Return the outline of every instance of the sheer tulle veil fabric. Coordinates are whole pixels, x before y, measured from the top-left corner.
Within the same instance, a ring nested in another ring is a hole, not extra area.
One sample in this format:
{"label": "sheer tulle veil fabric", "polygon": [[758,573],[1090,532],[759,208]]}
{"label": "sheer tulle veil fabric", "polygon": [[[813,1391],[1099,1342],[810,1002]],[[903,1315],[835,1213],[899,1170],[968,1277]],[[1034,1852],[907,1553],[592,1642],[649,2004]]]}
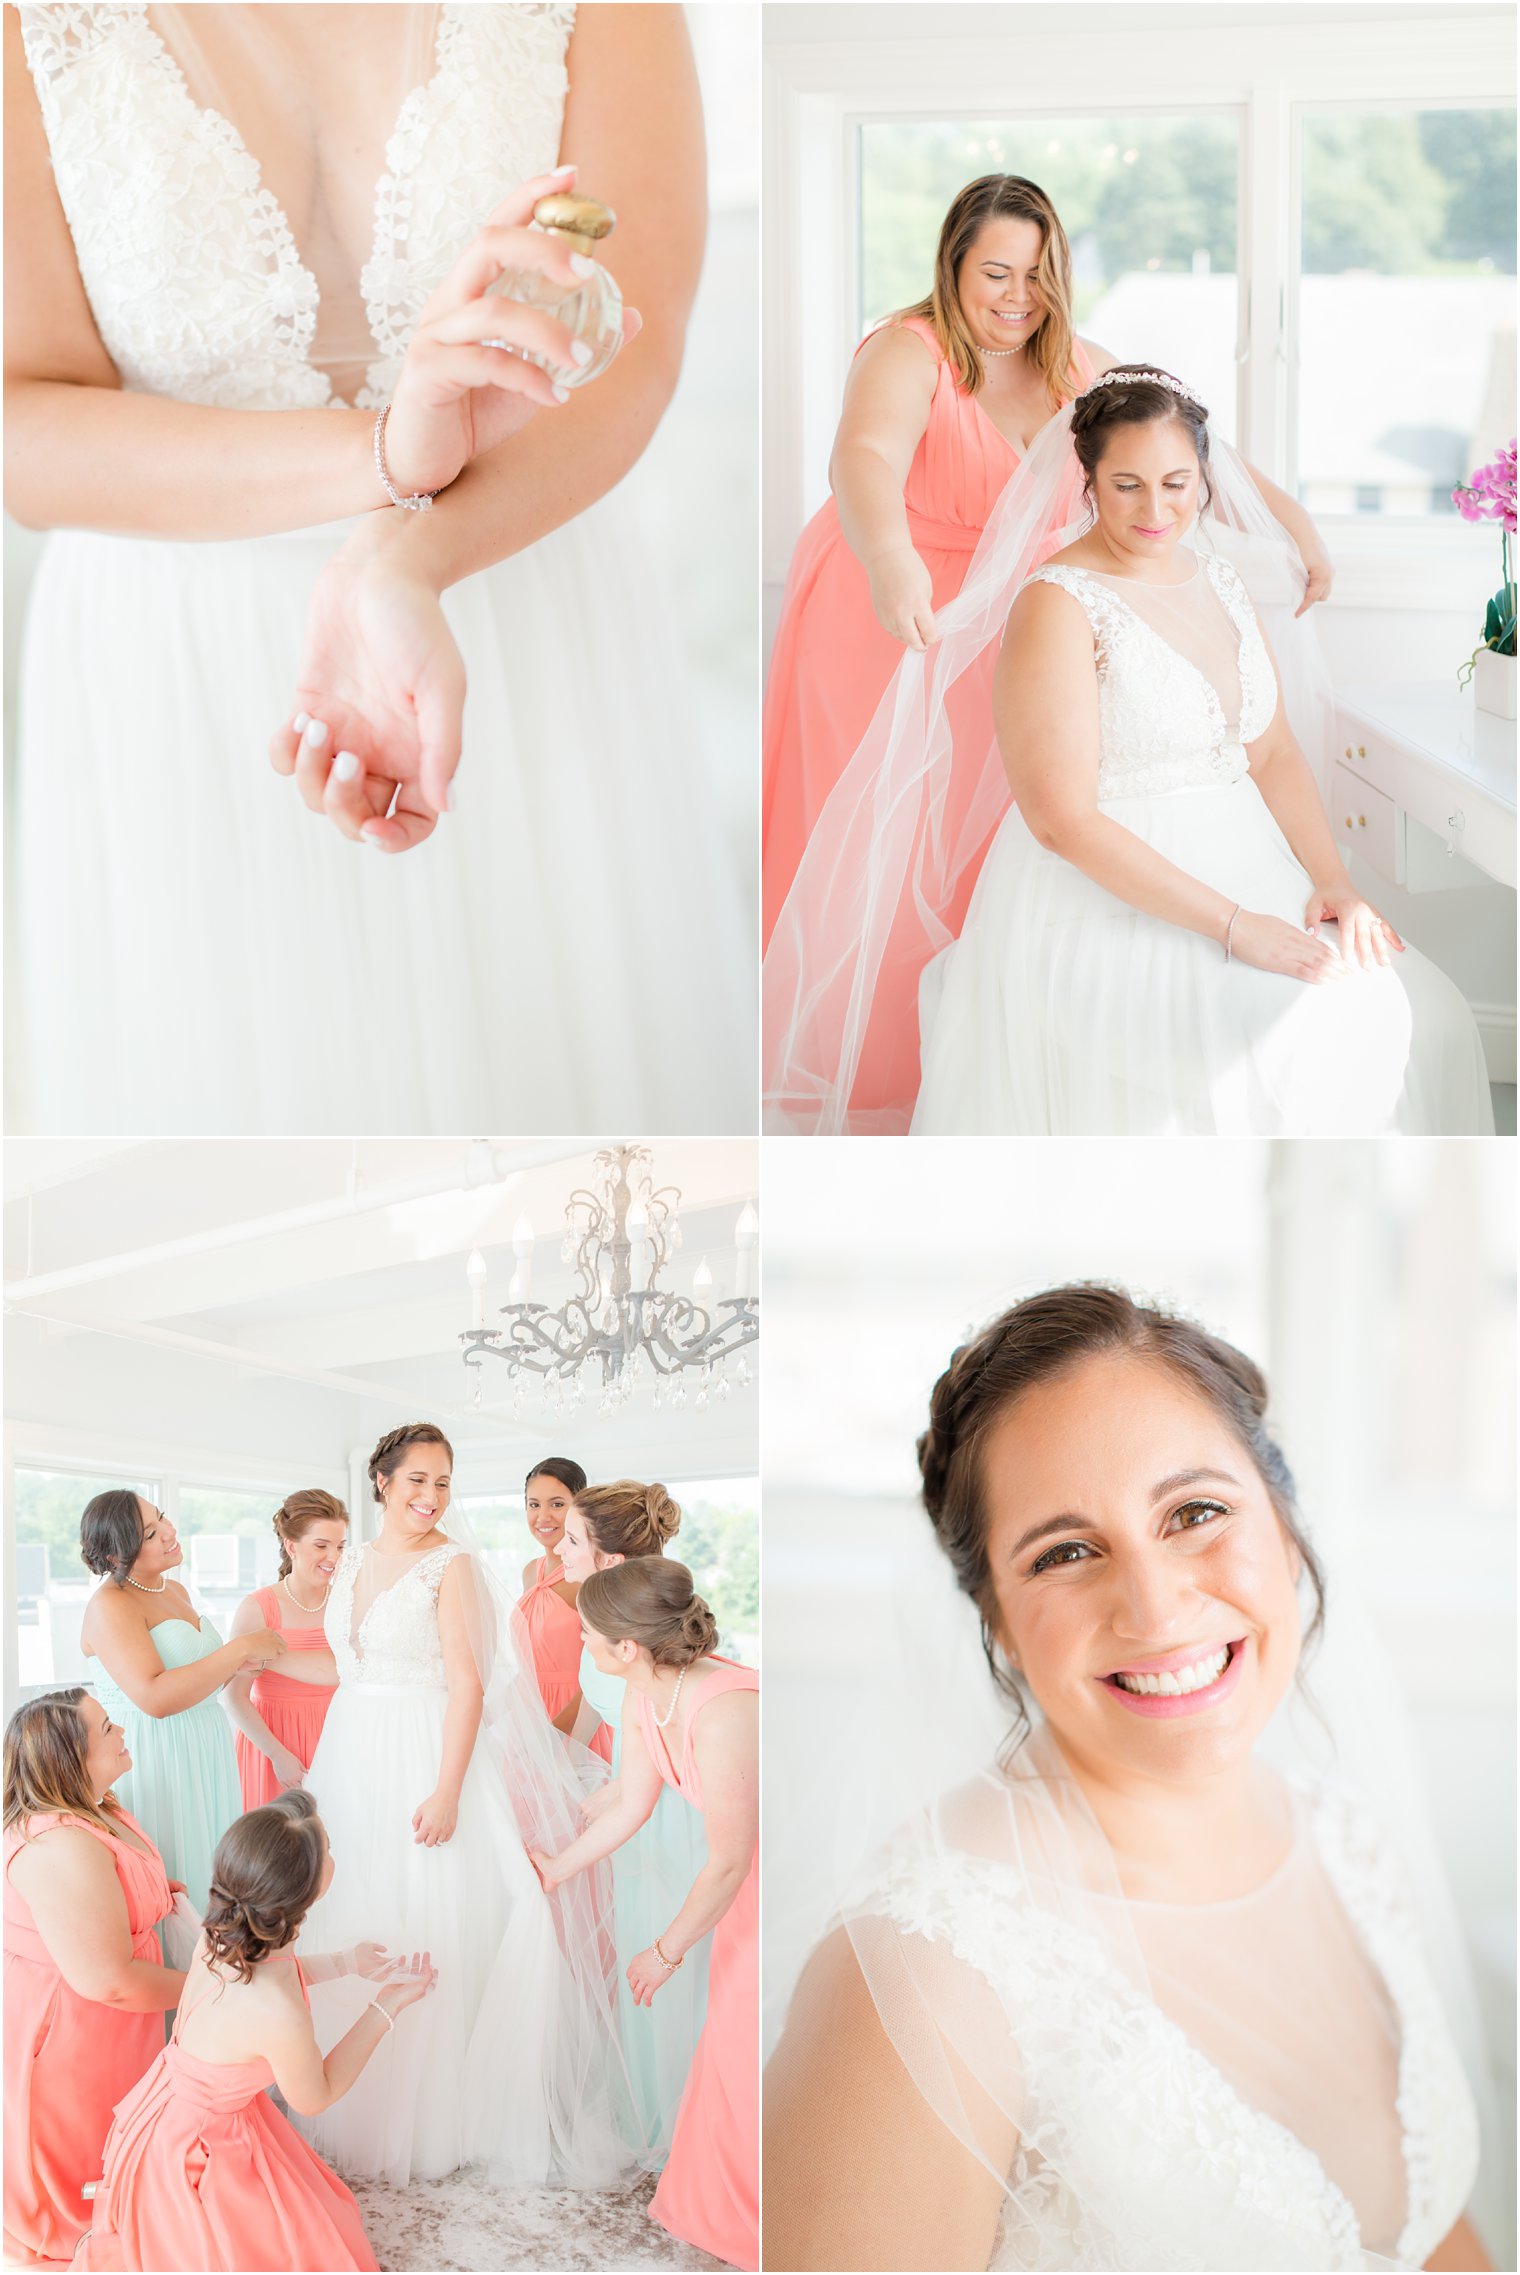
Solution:
{"label": "sheer tulle veil fabric", "polygon": [[[887,2034],[924,2100],[1004,2191],[995,2267],[1391,2268],[1421,2264],[1464,2207],[1476,2157],[1464,2078],[1478,2104],[1486,2176],[1502,2176],[1498,2116],[1473,1989],[1423,1801],[1414,1740],[1366,1621],[1349,1615],[1310,1669],[1313,1709],[1296,1699],[1275,1718],[1264,1750],[1286,1773],[1302,1830],[1258,1903],[1188,1910],[1130,1903],[1109,1845],[1050,1733],[1038,1720],[1019,1744],[981,1656],[975,1616],[932,1548],[898,1557],[890,1588],[898,1619],[879,1619],[880,1666],[815,1759],[816,1790],[800,1794],[796,1835],[773,1861],[767,1896],[767,2034],[773,2039],[811,1946],[842,1925]],[[1252,2002],[1257,1972],[1297,1987],[1308,2063],[1328,2073],[1307,2096],[1319,2136],[1283,2115],[1282,2039],[1258,2028]],[[1376,2191],[1375,2124],[1381,2122],[1386,2226],[1363,2243],[1349,2198],[1327,2173],[1366,2168],[1368,2194]],[[1358,2060],[1382,2066],[1382,2114],[1350,2101]],[[1385,2182],[1407,2162],[1407,2202]]]}
{"label": "sheer tulle veil fabric", "polygon": [[[914,1100],[908,1096],[866,1116],[850,1108],[884,964],[921,969],[952,940],[952,912],[964,903],[973,872],[1010,800],[997,742],[985,732],[985,700],[968,701],[973,668],[985,672],[1015,596],[1034,567],[1078,533],[1081,478],[1070,440],[1069,405],[1044,427],[995,505],[959,595],[939,614],[937,642],[925,653],[906,653],[863,739],[817,819],[762,965],[763,1095],[768,1127],[818,1134],[906,1131]],[[1306,577],[1296,550],[1267,509],[1243,462],[1227,443],[1211,442],[1212,501],[1189,535],[1194,548],[1225,553],[1245,580],[1275,658],[1288,716],[1322,787],[1328,778],[1333,715],[1328,677],[1309,618],[1295,619]]]}

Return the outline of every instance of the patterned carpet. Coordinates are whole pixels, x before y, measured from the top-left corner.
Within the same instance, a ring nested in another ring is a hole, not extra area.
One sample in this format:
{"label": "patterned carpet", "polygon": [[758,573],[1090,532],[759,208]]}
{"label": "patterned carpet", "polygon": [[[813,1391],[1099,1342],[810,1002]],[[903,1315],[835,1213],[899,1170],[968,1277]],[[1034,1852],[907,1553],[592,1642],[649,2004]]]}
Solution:
{"label": "patterned carpet", "polygon": [[646,2215],[654,2178],[623,2191],[505,2190],[467,2172],[437,2181],[418,2181],[403,2189],[362,2181],[354,2186],[372,2248],[382,2270],[495,2272],[514,2269],[607,2271],[628,2269],[715,2270],[723,2263],[677,2242]]}

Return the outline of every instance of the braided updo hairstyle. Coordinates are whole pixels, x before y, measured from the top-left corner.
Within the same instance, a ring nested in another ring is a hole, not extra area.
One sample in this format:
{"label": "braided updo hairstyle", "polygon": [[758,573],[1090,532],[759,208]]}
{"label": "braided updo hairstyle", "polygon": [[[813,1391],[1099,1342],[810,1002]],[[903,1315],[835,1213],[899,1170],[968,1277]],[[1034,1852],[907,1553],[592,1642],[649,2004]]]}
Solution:
{"label": "braided updo hairstyle", "polygon": [[375,1446],[368,1463],[373,1499],[378,1504],[384,1500],[383,1488],[399,1467],[403,1455],[412,1445],[441,1445],[453,1465],[453,1450],[450,1442],[438,1426],[424,1421],[399,1426],[383,1435]]}
{"label": "braided updo hairstyle", "polygon": [[959,1585],[978,1608],[984,1654],[998,1689],[1027,1716],[1022,1690],[995,1646],[996,1600],[987,1547],[989,1523],[981,1456],[986,1432],[1023,1393],[1096,1355],[1120,1351],[1161,1365],[1206,1401],[1253,1461],[1284,1531],[1301,1557],[1315,1606],[1303,1639],[1307,1648],[1322,1628],[1325,1609],[1324,1575],[1302,1529],[1292,1475],[1266,1423],[1267,1381],[1251,1359],[1201,1327],[1100,1283],[1080,1283],[1047,1290],[1012,1307],[954,1355],[931,1394],[929,1427],[917,1442],[923,1502]]}
{"label": "braided updo hairstyle", "polygon": [[316,1524],[324,1522],[348,1526],[348,1514],[344,1504],[335,1496],[321,1489],[300,1489],[288,1495],[271,1520],[280,1548],[280,1561],[277,1581],[286,1578],[293,1570],[288,1544],[299,1539]]}
{"label": "braided updo hairstyle", "polygon": [[145,1534],[137,1493],[120,1487],[97,1494],[84,1508],[80,1522],[80,1554],[88,1571],[111,1580],[118,1588],[124,1589],[132,1567],[142,1550]]}
{"label": "braided updo hairstyle", "polygon": [[681,1525],[681,1509],[661,1483],[643,1484],[626,1479],[578,1492],[574,1503],[586,1522],[594,1549],[601,1554],[632,1558],[660,1556]]}
{"label": "braided updo hairstyle", "polygon": [[247,1983],[256,1964],[292,1941],[318,1892],[327,1851],[324,1832],[311,1794],[297,1787],[236,1819],[220,1840],[213,1861],[204,1927],[209,1965]]}
{"label": "braided updo hairstyle", "polygon": [[676,1561],[649,1554],[596,1573],[581,1585],[577,1605],[584,1622],[609,1641],[631,1639],[649,1651],[655,1666],[679,1668],[716,1650],[718,1625],[705,1601],[695,1592],[691,1571]]}
{"label": "braided updo hairstyle", "polygon": [[1084,493],[1090,495],[1092,479],[1109,446],[1113,432],[1120,427],[1174,420],[1185,428],[1199,463],[1203,507],[1212,503],[1213,492],[1210,477],[1208,410],[1189,393],[1174,393],[1174,377],[1156,366],[1124,365],[1122,378],[1110,373],[1078,398],[1072,409],[1071,441],[1085,477]]}

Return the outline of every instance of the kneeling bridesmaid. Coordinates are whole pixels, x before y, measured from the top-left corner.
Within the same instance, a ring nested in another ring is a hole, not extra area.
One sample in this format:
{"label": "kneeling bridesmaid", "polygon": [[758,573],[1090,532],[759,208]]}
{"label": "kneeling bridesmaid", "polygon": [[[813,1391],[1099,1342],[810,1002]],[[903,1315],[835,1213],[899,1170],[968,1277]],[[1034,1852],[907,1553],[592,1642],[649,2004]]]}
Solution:
{"label": "kneeling bridesmaid", "polygon": [[394,1970],[378,1944],[298,1962],[293,1950],[303,1917],[332,1881],[333,1863],[312,1797],[298,1788],[239,1818],[221,1839],[212,1868],[210,1901],[170,2042],[115,2114],[91,2231],[75,2259],[79,2268],[127,2270],[376,2270],[354,2196],[277,2110],[265,2091],[273,2082],[291,2108],[302,2115],[318,2114],[347,2091],[403,2010],[425,1996],[436,1979],[424,1953],[375,1992],[360,2018],[323,2059],[312,2026],[306,1983],[347,1971],[378,1979]]}
{"label": "kneeling bridesmaid", "polygon": [[164,1966],[154,1929],[175,1904],[161,1857],[147,1835],[116,1800],[111,1787],[133,1766],[121,1729],[90,1694],[77,1687],[34,1699],[19,1708],[6,1727],[4,1771],[5,1890],[4,1895],[4,2219],[6,2258],[30,2265],[70,2261],[91,2217],[84,2189],[98,2180],[114,2105],[136,2085],[163,2046],[162,2012],[176,2004],[185,1975]]}

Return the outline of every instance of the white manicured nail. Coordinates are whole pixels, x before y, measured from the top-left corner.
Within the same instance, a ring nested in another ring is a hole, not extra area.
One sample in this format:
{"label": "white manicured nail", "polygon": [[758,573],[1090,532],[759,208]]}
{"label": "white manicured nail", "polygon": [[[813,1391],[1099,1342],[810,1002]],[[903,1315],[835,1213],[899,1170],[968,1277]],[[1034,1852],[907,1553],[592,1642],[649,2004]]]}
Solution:
{"label": "white manicured nail", "polygon": [[584,341],[576,339],[572,343],[570,351],[572,362],[578,367],[583,368],[593,360],[593,351]]}
{"label": "white manicured nail", "polygon": [[346,751],[337,753],[332,770],[334,778],[342,782],[353,780],[361,771],[360,762],[355,754]]}
{"label": "white manicured nail", "polygon": [[552,382],[552,394],[555,401],[561,403],[567,401],[569,396],[569,390],[557,382]]}
{"label": "white manicured nail", "polygon": [[299,735],[304,732],[309,722],[307,714],[302,710],[296,714],[292,723],[293,730]]}
{"label": "white manicured nail", "polygon": [[569,264],[576,275],[583,277],[589,277],[595,273],[596,263],[592,258],[573,252],[569,257]]}
{"label": "white manicured nail", "polygon": [[325,723],[316,719],[310,719],[305,730],[305,740],[309,747],[319,748],[327,741],[328,730]]}

